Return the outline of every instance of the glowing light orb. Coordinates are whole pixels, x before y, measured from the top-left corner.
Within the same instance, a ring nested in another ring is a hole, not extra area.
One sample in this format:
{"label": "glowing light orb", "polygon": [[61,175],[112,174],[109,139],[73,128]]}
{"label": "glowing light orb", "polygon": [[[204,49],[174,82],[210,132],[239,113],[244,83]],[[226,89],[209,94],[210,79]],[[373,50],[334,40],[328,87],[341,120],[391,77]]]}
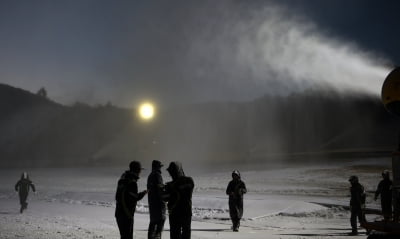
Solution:
{"label": "glowing light orb", "polygon": [[154,116],[155,112],[155,108],[153,104],[149,103],[142,103],[139,107],[138,113],[139,113],[140,118],[144,120],[151,120]]}

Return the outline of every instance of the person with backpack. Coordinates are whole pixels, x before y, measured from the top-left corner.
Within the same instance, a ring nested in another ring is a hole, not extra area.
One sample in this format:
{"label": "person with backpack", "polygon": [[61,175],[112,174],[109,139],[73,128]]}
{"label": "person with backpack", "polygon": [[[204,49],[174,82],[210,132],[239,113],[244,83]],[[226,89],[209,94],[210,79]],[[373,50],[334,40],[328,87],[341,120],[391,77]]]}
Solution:
{"label": "person with backpack", "polygon": [[350,190],[351,195],[350,204],[350,209],[351,213],[350,222],[352,229],[352,233],[351,231],[350,235],[358,235],[357,224],[357,217],[360,223],[362,223],[366,221],[364,211],[365,207],[366,195],[364,188],[359,182],[359,180],[357,176],[352,176],[348,179],[351,185]]}
{"label": "person with backpack", "polygon": [[382,212],[384,219],[384,221],[390,221],[392,217],[392,182],[390,179],[390,174],[388,170],[384,170],[382,173],[382,178],[384,179],[380,181],[376,190],[374,200],[375,200],[375,202],[380,194],[381,202],[381,206]]}
{"label": "person with backpack", "polygon": [[27,209],[28,204],[27,201],[28,196],[30,188],[32,188],[33,192],[36,193],[36,190],[34,185],[30,179],[29,180],[29,176],[27,172],[23,172],[21,176],[21,179],[17,182],[15,186],[15,190],[18,194],[21,207],[20,208],[20,213],[23,213],[23,210]]}
{"label": "person with backpack", "polygon": [[120,233],[121,239],[133,239],[133,233],[134,215],[137,203],[140,200],[147,194],[147,190],[138,193],[138,189],[137,182],[139,178],[140,173],[142,169],[140,162],[136,161],[132,161],[129,166],[129,170],[128,170],[123,173],[118,181],[118,184],[116,194],[116,206],[115,215],[117,223]]}
{"label": "person with backpack", "polygon": [[247,191],[245,184],[241,179],[240,173],[237,169],[232,172],[232,179],[229,183],[226,190],[226,194],[229,195],[229,212],[232,223],[233,224],[232,229],[234,232],[238,232],[240,224],[240,221],[243,215],[243,196]]}

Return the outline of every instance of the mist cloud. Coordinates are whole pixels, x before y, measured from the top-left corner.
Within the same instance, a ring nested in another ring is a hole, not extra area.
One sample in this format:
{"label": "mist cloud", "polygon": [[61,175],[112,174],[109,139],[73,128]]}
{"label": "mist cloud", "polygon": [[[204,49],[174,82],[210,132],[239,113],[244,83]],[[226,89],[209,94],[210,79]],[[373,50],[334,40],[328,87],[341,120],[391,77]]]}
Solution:
{"label": "mist cloud", "polygon": [[[287,94],[312,88],[329,86],[340,91],[353,91],[378,95],[385,76],[390,72],[388,61],[370,49],[365,49],[328,31],[296,8],[286,7],[282,1],[177,1],[173,4],[168,1],[148,1],[140,3],[130,1],[114,3],[106,1],[57,3],[43,2],[42,8],[34,4],[23,7],[17,4],[8,3],[2,6],[5,20],[0,27],[6,38],[0,39],[0,46],[4,53],[0,59],[3,64],[0,73],[3,82],[33,91],[45,86],[51,99],[69,104],[79,101],[95,104],[110,101],[116,105],[131,107],[144,98],[151,99],[161,104],[170,105],[209,101],[230,100],[236,101],[251,100],[266,94]],[[90,4],[96,4],[95,12]],[[32,11],[25,10],[31,7]]]}

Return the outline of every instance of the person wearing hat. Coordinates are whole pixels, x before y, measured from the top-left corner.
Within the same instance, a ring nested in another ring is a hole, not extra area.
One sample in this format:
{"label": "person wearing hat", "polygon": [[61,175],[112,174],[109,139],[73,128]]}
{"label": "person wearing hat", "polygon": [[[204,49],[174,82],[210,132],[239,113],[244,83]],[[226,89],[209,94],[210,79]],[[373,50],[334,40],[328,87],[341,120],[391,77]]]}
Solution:
{"label": "person wearing hat", "polygon": [[384,221],[390,221],[392,217],[392,182],[390,179],[390,174],[388,170],[384,170],[382,173],[382,178],[384,179],[380,181],[376,190],[374,200],[375,200],[375,202],[380,194],[381,200],[381,206],[382,212],[384,219]]}
{"label": "person wearing hat", "polygon": [[117,223],[120,233],[121,239],[133,239],[133,233],[134,215],[137,203],[140,200],[146,195],[147,191],[138,192],[137,182],[139,178],[140,173],[142,169],[140,162],[136,161],[132,161],[129,166],[129,170],[128,170],[123,173],[118,181],[118,184],[115,199],[116,197],[116,206],[115,215]]}
{"label": "person wearing hat", "polygon": [[366,196],[365,192],[364,187],[360,184],[357,176],[352,176],[348,179],[351,185],[350,190],[351,195],[350,204],[350,209],[351,213],[350,222],[352,229],[352,233],[351,231],[350,235],[358,235],[357,224],[357,216],[360,223],[366,222],[365,215],[363,211],[365,207],[365,202]]}
{"label": "person wearing hat", "polygon": [[191,230],[192,208],[192,195],[194,187],[194,182],[192,178],[185,175],[182,166],[180,162],[171,162],[168,167],[167,170],[172,178],[172,181],[167,183],[165,187],[165,198],[168,203],[167,206],[168,206],[170,229],[170,239],[191,239]]}
{"label": "person wearing hat", "polygon": [[163,165],[160,161],[156,160],[152,160],[152,171],[148,177],[147,181],[148,199],[149,211],[150,217],[150,221],[148,231],[148,239],[161,239],[161,236],[166,218],[166,204],[163,199],[164,192],[164,188],[163,179],[161,173],[161,168]]}
{"label": "person wearing hat", "polygon": [[241,219],[243,214],[243,196],[247,191],[245,184],[241,179],[240,173],[237,169],[232,172],[232,180],[230,181],[226,190],[226,194],[229,195],[229,211],[230,217],[232,221],[233,226],[232,227],[233,231],[237,232],[239,230],[240,222]]}

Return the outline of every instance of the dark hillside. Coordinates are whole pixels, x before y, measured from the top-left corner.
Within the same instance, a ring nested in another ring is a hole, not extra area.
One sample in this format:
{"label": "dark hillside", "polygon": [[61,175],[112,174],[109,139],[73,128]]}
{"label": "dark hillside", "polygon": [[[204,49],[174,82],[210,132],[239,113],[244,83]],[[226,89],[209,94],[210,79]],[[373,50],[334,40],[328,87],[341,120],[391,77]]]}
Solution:
{"label": "dark hillside", "polygon": [[135,158],[144,162],[158,159],[167,162],[173,160],[189,162],[193,165],[214,165],[221,163],[269,162],[276,159],[282,162],[291,162],[295,161],[308,162],[329,160],[333,157],[365,157],[388,156],[397,146],[397,135],[399,119],[386,111],[377,97],[354,95],[344,95],[333,92],[311,91],[284,96],[266,96],[250,102],[213,102],[181,106],[159,112],[155,121],[148,123],[139,122],[135,117],[132,110],[118,108],[110,105],[93,107],[83,104],[64,106],[53,102],[46,98],[10,86],[0,85],[0,152],[0,166],[73,166],[104,165],[123,165]]}

